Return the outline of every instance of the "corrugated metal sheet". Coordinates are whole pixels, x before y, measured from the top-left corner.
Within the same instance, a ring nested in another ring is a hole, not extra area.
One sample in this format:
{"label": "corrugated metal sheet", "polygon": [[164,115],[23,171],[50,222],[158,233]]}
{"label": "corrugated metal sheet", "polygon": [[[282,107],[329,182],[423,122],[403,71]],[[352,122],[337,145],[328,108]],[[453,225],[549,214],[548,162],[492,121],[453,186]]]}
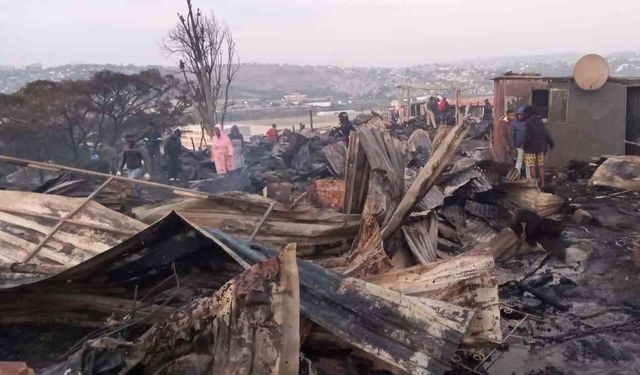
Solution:
{"label": "corrugated metal sheet", "polygon": [[473,246],[479,243],[485,243],[492,239],[499,231],[493,227],[485,220],[467,213],[463,207],[457,206],[448,206],[441,209],[437,212],[455,227],[459,237],[465,246]]}
{"label": "corrugated metal sheet", "polygon": [[[70,267],[85,261],[117,244],[146,227],[145,224],[106,208],[92,200],[60,227],[28,263],[34,265]],[[35,193],[12,191],[0,191],[0,263],[9,264],[24,262],[41,241],[47,236],[61,219],[78,207],[85,199]],[[0,278],[4,275],[0,272]]]}

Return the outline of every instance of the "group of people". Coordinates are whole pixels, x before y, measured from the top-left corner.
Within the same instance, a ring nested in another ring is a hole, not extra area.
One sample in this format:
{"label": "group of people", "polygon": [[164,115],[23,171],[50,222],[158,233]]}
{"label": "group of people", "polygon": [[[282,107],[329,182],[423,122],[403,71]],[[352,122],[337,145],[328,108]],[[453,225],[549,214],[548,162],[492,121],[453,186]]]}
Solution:
{"label": "group of people", "polygon": [[244,139],[237,126],[233,125],[228,135],[224,133],[223,129],[221,124],[217,124],[213,129],[213,135],[211,139],[211,154],[212,160],[216,168],[216,173],[219,175],[225,174],[236,169],[240,169],[244,167]]}
{"label": "group of people", "polygon": [[[163,141],[161,133],[156,128],[152,122],[147,130],[141,138],[137,138],[132,134],[125,134],[125,143],[121,152],[119,165],[116,174],[120,175],[124,174],[127,178],[149,180],[152,173],[155,173],[157,168],[156,163],[160,153],[160,147]],[[180,129],[175,129],[169,137],[165,140],[164,149],[164,154],[167,158],[167,170],[170,181],[177,181],[182,170],[179,157],[182,150]]]}
{"label": "group of people", "polygon": [[[154,124],[150,124],[148,129],[140,139],[131,134],[125,135],[125,144],[121,154],[119,166],[117,170],[118,175],[125,174],[128,178],[149,180],[155,169],[156,160],[160,152],[160,147],[163,141],[161,133],[157,130]],[[228,135],[224,132],[221,124],[216,124],[213,129],[213,134],[211,138],[211,159],[215,166],[217,175],[221,175],[244,167],[244,138],[235,124],[231,127]],[[167,171],[170,181],[177,181],[182,171],[180,156],[182,149],[180,129],[176,129],[164,142],[164,154],[167,158]],[[354,128],[346,112],[341,112],[338,116],[340,124],[337,131],[347,137]],[[280,137],[275,124],[265,133],[268,141],[277,142]],[[282,134],[291,138],[295,135],[303,136],[307,129],[301,123],[301,134]],[[142,145],[141,140],[145,140]],[[286,143],[296,143],[290,141]]]}
{"label": "group of people", "polygon": [[435,128],[439,125],[447,123],[447,114],[450,106],[448,102],[446,97],[439,98],[434,96],[430,96],[426,104],[426,109],[425,107],[427,125]]}
{"label": "group of people", "polygon": [[512,163],[515,155],[515,168],[521,175],[538,180],[540,187],[544,187],[545,183],[544,174],[544,162],[545,154],[554,147],[554,143],[542,117],[537,114],[533,106],[520,107],[516,112],[508,110],[505,116],[499,120],[493,134],[493,152],[497,162]]}
{"label": "group of people", "polygon": [[[125,176],[129,178],[149,180],[152,173],[156,172],[156,163],[163,141],[161,133],[157,130],[154,124],[150,124],[147,130],[141,138],[137,138],[132,134],[125,135],[125,144],[120,155],[120,159],[116,174]],[[219,124],[214,127],[211,142],[211,159],[215,166],[217,174],[224,174],[230,171],[244,167],[244,139],[237,126],[232,126],[228,136],[222,130],[222,126]],[[165,141],[163,150],[167,160],[167,173],[170,181],[178,181],[183,168],[180,159],[182,151],[181,137],[182,133],[180,129],[175,129]],[[107,160],[107,153],[100,159]]]}

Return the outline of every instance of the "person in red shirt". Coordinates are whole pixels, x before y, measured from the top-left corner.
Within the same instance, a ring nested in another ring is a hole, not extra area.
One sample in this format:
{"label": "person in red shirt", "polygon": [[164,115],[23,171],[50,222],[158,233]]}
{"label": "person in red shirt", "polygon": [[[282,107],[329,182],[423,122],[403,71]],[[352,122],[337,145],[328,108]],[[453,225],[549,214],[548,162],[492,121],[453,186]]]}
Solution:
{"label": "person in red shirt", "polygon": [[266,133],[267,140],[271,142],[276,142],[278,138],[278,131],[276,128],[276,124],[272,124],[272,126]]}
{"label": "person in red shirt", "polygon": [[438,105],[438,112],[443,112],[446,108],[447,101],[446,97],[443,97],[443,98],[439,100]]}

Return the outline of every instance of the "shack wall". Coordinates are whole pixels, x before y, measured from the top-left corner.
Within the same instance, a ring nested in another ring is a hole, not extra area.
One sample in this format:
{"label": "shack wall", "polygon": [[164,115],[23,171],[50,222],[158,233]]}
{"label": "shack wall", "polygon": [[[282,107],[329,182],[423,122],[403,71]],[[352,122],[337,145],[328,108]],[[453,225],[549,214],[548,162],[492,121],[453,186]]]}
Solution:
{"label": "shack wall", "polygon": [[508,108],[515,109],[521,106],[525,106],[531,104],[531,91],[538,89],[565,89],[569,92],[567,108],[567,123],[549,123],[548,126],[557,146],[547,155],[546,166],[564,166],[571,160],[577,160],[588,161],[591,157],[609,154],[624,154],[625,150],[624,140],[626,133],[626,85],[609,81],[600,89],[593,91],[585,91],[579,88],[572,80],[547,78],[541,78],[495,79],[494,84],[494,129]]}
{"label": "shack wall", "polygon": [[593,91],[586,91],[581,89],[573,82],[552,82],[550,88],[565,89],[569,91],[568,108],[568,121],[564,123],[549,123],[548,126],[557,146],[548,155],[548,165],[553,166],[565,165],[571,160],[577,160],[588,161],[591,157],[609,154],[624,154],[625,150],[626,114],[626,86],[618,83],[608,82],[600,89]]}

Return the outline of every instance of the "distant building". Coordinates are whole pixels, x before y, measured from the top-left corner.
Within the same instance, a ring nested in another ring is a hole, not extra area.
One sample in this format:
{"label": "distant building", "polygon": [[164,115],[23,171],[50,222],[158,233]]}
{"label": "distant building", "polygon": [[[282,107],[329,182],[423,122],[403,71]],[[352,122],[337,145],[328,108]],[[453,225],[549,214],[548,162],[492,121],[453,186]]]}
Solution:
{"label": "distant building", "polygon": [[288,104],[298,105],[302,103],[306,100],[307,96],[307,95],[296,93],[292,94],[286,95],[283,96],[283,101]]}
{"label": "distant building", "polygon": [[571,160],[589,161],[591,157],[614,154],[629,154],[640,155],[640,147],[625,142],[640,139],[640,78],[609,77],[606,83],[599,90],[587,91],[578,87],[573,77],[546,77],[532,73],[504,75],[494,78],[494,127],[509,108],[515,110],[520,107],[530,105],[534,106],[540,115],[547,120],[548,126],[556,146],[544,162],[552,166],[564,165]]}
{"label": "distant building", "polygon": [[322,108],[331,107],[332,103],[331,101],[321,101],[317,102],[309,102],[305,104],[314,107],[318,107]]}

